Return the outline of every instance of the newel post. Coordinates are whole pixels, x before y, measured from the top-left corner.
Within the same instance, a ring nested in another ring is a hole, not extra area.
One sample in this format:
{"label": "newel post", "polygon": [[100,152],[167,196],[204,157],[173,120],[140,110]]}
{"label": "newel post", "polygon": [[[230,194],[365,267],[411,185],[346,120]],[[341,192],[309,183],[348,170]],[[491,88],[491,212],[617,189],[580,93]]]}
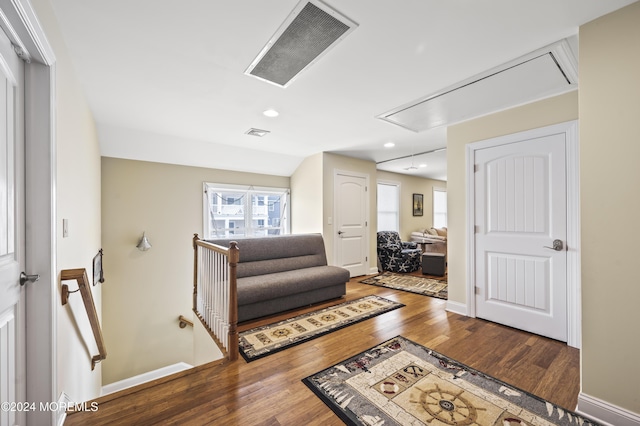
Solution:
{"label": "newel post", "polygon": [[232,361],[238,359],[239,350],[238,333],[237,329],[238,317],[237,284],[237,265],[239,261],[239,252],[238,243],[235,241],[230,242],[229,255],[229,292],[230,296],[229,305],[229,359]]}
{"label": "newel post", "polygon": [[192,243],[194,251],[194,264],[193,287],[193,310],[197,313],[197,297],[198,275],[198,247],[197,243],[200,239],[197,233],[193,235]]}

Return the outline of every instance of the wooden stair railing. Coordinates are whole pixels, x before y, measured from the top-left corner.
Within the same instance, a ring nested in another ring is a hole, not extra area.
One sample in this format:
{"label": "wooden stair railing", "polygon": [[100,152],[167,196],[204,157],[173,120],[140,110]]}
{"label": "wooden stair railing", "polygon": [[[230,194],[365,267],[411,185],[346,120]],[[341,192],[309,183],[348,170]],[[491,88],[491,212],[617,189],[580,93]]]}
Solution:
{"label": "wooden stair railing", "polygon": [[237,329],[238,315],[237,290],[237,265],[239,261],[239,250],[236,242],[232,242],[228,248],[213,244],[200,239],[196,233],[193,238],[194,258],[194,276],[193,309],[196,314],[226,358],[231,361],[238,360],[238,333]]}
{"label": "wooden stair railing", "polygon": [[94,370],[96,364],[105,359],[107,355],[97,312],[87,276],[86,269],[80,269],[61,270],[61,281],[72,280],[76,280],[78,284],[78,290],[70,291],[66,284],[62,284],[62,305],[66,305],[70,293],[80,291],[96,343],[99,354],[92,357],[92,370]]}

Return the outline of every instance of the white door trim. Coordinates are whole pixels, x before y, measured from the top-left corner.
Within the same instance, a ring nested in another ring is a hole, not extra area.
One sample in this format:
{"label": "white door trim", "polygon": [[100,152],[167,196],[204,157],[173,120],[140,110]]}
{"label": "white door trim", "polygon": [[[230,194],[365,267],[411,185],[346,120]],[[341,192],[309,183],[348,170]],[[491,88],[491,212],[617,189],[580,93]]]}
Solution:
{"label": "white door trim", "polygon": [[[367,193],[365,197],[365,215],[366,227],[364,235],[364,239],[366,246],[366,253],[365,270],[370,272],[370,240],[369,236],[370,232],[370,228],[369,224],[370,220],[370,198],[369,194],[370,180],[369,174],[362,173],[338,169],[334,169],[333,178],[333,185],[334,189],[333,200],[333,222],[337,223],[335,220],[337,216],[337,193],[336,189],[337,177],[339,174],[363,178],[365,179],[365,185],[367,189]],[[338,253],[338,247],[339,241],[337,237],[337,233],[334,231],[332,236],[333,240],[333,264],[335,265],[339,264],[337,259]],[[335,226],[332,228],[335,230]]]}
{"label": "white door trim", "polygon": [[[467,177],[466,188],[467,201],[466,224],[467,269],[466,290],[466,316],[476,317],[475,300],[475,226],[475,178],[474,167],[476,150],[498,146],[521,140],[561,133],[566,134],[567,208],[567,283],[568,346],[581,348],[581,307],[580,244],[579,151],[578,122],[576,120],[481,141],[466,145],[466,173]],[[461,313],[461,306],[456,306],[456,312]]]}
{"label": "white door trim", "polygon": [[[43,402],[53,402],[57,400],[56,320],[57,304],[56,227],[56,205],[55,76],[55,56],[52,49],[31,5],[28,0],[0,0],[0,7],[13,31],[11,37],[18,53],[25,61],[25,141],[26,221],[29,225],[26,232],[26,272],[40,274],[40,281],[26,288],[27,342],[27,401],[36,403]],[[58,422],[59,412],[27,412],[27,424],[53,425]]]}

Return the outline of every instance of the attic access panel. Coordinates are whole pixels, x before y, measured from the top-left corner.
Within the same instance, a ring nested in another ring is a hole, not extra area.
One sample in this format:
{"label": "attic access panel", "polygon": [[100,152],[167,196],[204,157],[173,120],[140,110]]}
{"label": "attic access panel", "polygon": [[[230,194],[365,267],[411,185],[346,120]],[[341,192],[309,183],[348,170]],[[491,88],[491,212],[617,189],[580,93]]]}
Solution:
{"label": "attic access panel", "polygon": [[459,122],[522,104],[577,88],[576,66],[567,44],[561,42],[526,56],[439,92],[400,107],[378,116],[378,118],[416,132]]}
{"label": "attic access panel", "polygon": [[358,25],[318,0],[304,1],[299,3],[244,73],[253,76],[270,83],[284,87],[290,84],[300,72],[307,68],[325,54]]}

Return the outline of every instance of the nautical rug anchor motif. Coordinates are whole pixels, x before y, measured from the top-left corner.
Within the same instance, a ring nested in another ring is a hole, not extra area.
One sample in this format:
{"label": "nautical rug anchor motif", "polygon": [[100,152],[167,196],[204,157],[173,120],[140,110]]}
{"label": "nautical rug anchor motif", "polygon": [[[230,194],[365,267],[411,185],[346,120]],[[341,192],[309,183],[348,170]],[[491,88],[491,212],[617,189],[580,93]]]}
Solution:
{"label": "nautical rug anchor motif", "polygon": [[405,305],[374,295],[370,295],[352,301],[346,302],[316,311],[301,315],[276,323],[258,327],[239,333],[239,345],[240,353],[247,362],[252,361],[345,327],[404,306]]}
{"label": "nautical rug anchor motif", "polygon": [[598,424],[579,415],[556,406],[542,399],[511,386],[402,337],[398,336],[390,340],[304,379],[304,383],[348,425],[413,425],[447,426],[454,425],[489,426],[557,425],[585,426]]}
{"label": "nautical rug anchor motif", "polygon": [[360,283],[385,287],[424,295],[442,299],[448,299],[448,284],[447,280],[440,280],[410,275],[391,272],[384,272],[380,274],[360,281]]}

